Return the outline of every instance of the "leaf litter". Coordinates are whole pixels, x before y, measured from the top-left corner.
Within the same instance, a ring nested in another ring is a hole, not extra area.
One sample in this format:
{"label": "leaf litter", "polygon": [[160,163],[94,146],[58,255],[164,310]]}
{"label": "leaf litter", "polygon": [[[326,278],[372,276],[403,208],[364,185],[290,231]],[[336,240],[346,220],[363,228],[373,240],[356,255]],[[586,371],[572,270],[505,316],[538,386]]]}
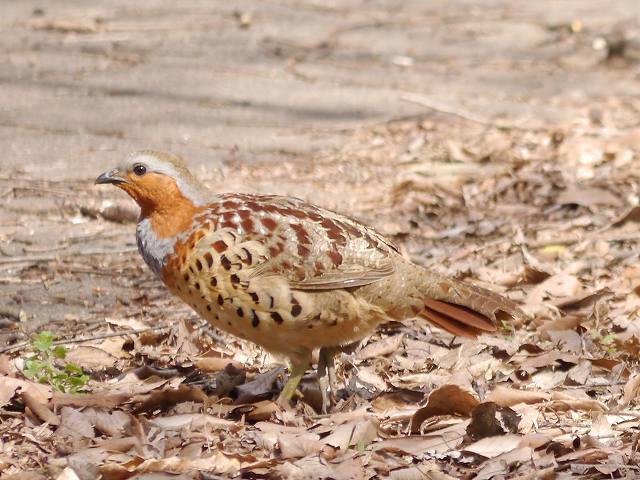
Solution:
{"label": "leaf litter", "polygon": [[[145,271],[124,266],[120,257],[106,258],[104,268],[120,268],[120,279],[139,291],[137,298],[102,313],[102,321],[93,325],[95,339],[67,345],[67,357],[91,377],[83,394],[64,393],[24,377],[24,350],[10,350],[0,356],[0,472],[7,478],[30,470],[54,478],[167,478],[164,473],[189,478],[390,478],[394,479],[435,478],[634,478],[638,473],[640,425],[640,319],[640,284],[637,192],[640,176],[630,165],[640,153],[632,132],[594,126],[577,130],[570,125],[535,130],[482,127],[462,121],[436,122],[427,116],[361,129],[339,150],[321,154],[313,165],[305,164],[296,182],[321,187],[315,201],[331,207],[346,186],[357,192],[359,204],[346,206],[349,212],[395,239],[409,258],[430,268],[497,289],[522,304],[533,319],[521,325],[503,325],[498,334],[473,341],[457,338],[417,321],[384,325],[371,337],[345,349],[338,357],[336,402],[330,414],[320,415],[316,374],[310,371],[300,386],[307,402],[298,402],[293,411],[280,410],[273,401],[287,376],[283,365],[257,347],[206,327],[178,302],[164,297],[164,291]],[[130,216],[112,216],[88,208],[86,228],[111,220],[114,229],[130,232]],[[289,178],[291,165],[270,166],[272,180],[296,188]],[[234,181],[257,182],[262,164],[241,167]],[[87,335],[81,320],[75,328],[67,322],[58,332],[64,340]],[[350,165],[339,182],[326,182],[338,166]],[[131,265],[140,263],[134,252],[124,254]],[[210,185],[216,188],[226,180],[212,176]],[[362,184],[362,171],[377,180]],[[28,267],[15,274],[29,279]]]}

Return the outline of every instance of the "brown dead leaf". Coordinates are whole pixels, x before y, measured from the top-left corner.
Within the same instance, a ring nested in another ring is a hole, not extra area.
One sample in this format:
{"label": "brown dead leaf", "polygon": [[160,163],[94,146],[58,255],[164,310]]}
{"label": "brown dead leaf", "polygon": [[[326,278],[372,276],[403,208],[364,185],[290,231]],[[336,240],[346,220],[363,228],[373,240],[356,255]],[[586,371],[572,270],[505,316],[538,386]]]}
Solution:
{"label": "brown dead leaf", "polygon": [[96,436],[90,418],[78,410],[70,407],[62,407],[60,414],[60,425],[55,433],[56,437],[65,443],[73,445],[73,450],[77,450],[81,446],[87,446],[90,440]]}
{"label": "brown dead leaf", "polygon": [[621,215],[611,223],[611,227],[619,227],[623,225],[628,222],[640,222],[640,206],[633,206]]}
{"label": "brown dead leaf", "polygon": [[229,358],[223,358],[211,356],[207,356],[194,359],[194,363],[196,367],[200,370],[204,372],[217,372],[225,369],[230,363],[235,369],[241,370],[243,366],[239,363]]}
{"label": "brown dead leaf", "polygon": [[322,439],[323,444],[324,443],[340,449],[345,450],[354,445],[359,444],[366,446],[374,440],[378,435],[378,423],[372,416],[363,420],[346,423],[336,427],[330,435]]}
{"label": "brown dead leaf", "polygon": [[69,350],[65,357],[65,361],[76,365],[86,370],[93,371],[103,370],[115,366],[118,359],[100,348],[89,346],[79,346],[79,347]]}
{"label": "brown dead leaf", "polygon": [[378,374],[372,366],[363,366],[358,369],[355,379],[356,387],[365,389],[369,392],[374,393],[382,392],[386,391],[388,387],[386,382],[381,375]]}
{"label": "brown dead leaf", "polygon": [[393,438],[374,443],[375,451],[387,450],[393,452],[400,452],[411,455],[422,455],[427,452],[440,453],[455,450],[463,440],[468,422],[465,421],[431,433],[427,435],[412,435],[404,437]]}
{"label": "brown dead leaf", "polygon": [[56,480],[81,480],[79,476],[77,474],[72,468],[68,467],[66,467],[56,478]]}
{"label": "brown dead leaf", "polygon": [[356,358],[360,360],[365,360],[371,358],[382,357],[398,352],[403,343],[404,338],[404,334],[398,334],[369,344],[357,353]]}
{"label": "brown dead leaf", "polygon": [[537,391],[519,390],[499,385],[492,390],[487,396],[485,400],[487,401],[494,402],[498,405],[505,407],[516,405],[520,403],[532,404],[539,403],[549,400],[550,396],[548,393]]}
{"label": "brown dead leaf", "polygon": [[134,409],[134,413],[150,412],[159,411],[164,411],[179,403],[190,401],[206,404],[209,400],[208,396],[199,388],[182,385],[175,389],[170,389],[153,392],[140,404]]}
{"label": "brown dead leaf", "polygon": [[339,462],[327,462],[318,455],[301,458],[294,462],[285,462],[275,467],[273,472],[276,478],[281,478],[291,480],[327,479],[346,480],[366,480],[362,457],[357,457],[343,460]]}
{"label": "brown dead leaf", "polygon": [[582,289],[582,285],[576,276],[565,272],[561,272],[550,277],[535,287],[529,292],[526,303],[533,307],[537,307],[545,301],[552,301],[561,298],[570,298],[574,297],[580,293]]}
{"label": "brown dead leaf", "polygon": [[176,329],[171,332],[175,334],[175,339],[178,355],[182,355],[188,358],[199,354],[201,350],[200,337],[193,325],[190,321],[184,318],[178,324]]}
{"label": "brown dead leaf", "polygon": [[508,407],[501,407],[493,402],[485,402],[476,406],[473,411],[471,421],[467,428],[467,434],[474,440],[479,440],[483,438],[510,433],[517,433],[521,418],[515,411]]}
{"label": "brown dead leaf", "polygon": [[589,187],[574,185],[560,192],[556,200],[558,204],[567,205],[574,205],[583,206],[592,209],[597,206],[604,205],[618,207],[622,205],[622,200],[611,193],[610,191],[603,188]]}
{"label": "brown dead leaf", "polygon": [[614,293],[608,288],[603,288],[598,290],[582,292],[574,296],[558,299],[552,302],[555,306],[566,312],[581,309],[586,309],[592,306],[600,299],[611,296]]}
{"label": "brown dead leaf", "polygon": [[276,390],[277,383],[284,375],[284,367],[278,367],[265,373],[257,375],[254,379],[249,382],[241,384],[235,386],[234,391],[236,395],[235,402],[239,404],[251,403],[270,398]]}
{"label": "brown dead leaf", "polygon": [[560,350],[573,353],[578,353],[582,352],[583,343],[581,335],[573,330],[553,330],[548,332],[548,336],[553,342],[559,346]]}
{"label": "brown dead leaf", "polygon": [[212,455],[199,458],[191,459],[176,457],[172,457],[146,460],[134,468],[133,472],[140,474],[158,472],[165,472],[178,474],[183,473],[189,473],[197,471],[205,471],[210,473],[225,474],[232,474],[249,465],[251,462],[245,462],[231,456],[218,451]]}
{"label": "brown dead leaf", "polygon": [[318,454],[322,449],[325,443],[321,441],[319,435],[307,432],[302,432],[298,434],[280,434],[277,438],[277,443],[280,450],[280,454],[282,459],[301,458],[310,455]]}
{"label": "brown dead leaf", "polygon": [[0,407],[3,407],[9,403],[19,388],[22,391],[28,392],[35,401],[45,404],[48,403],[48,399],[52,397],[52,391],[50,387],[29,381],[2,375],[0,378]]}
{"label": "brown dead leaf", "polygon": [[582,411],[605,412],[609,409],[601,402],[590,398],[586,393],[578,391],[573,393],[581,396],[581,398],[577,398],[566,392],[554,391],[551,395],[551,402],[545,406],[548,410],[557,411],[566,411],[570,410],[575,411]]}
{"label": "brown dead leaf", "polygon": [[573,330],[580,325],[582,318],[576,315],[569,315],[546,321],[540,325],[539,330],[540,334],[543,339],[550,339],[549,332],[553,331],[564,330]]}
{"label": "brown dead leaf", "polygon": [[0,375],[11,377],[15,377],[18,372],[13,363],[8,355],[4,354],[0,354]]}
{"label": "brown dead leaf", "polygon": [[484,462],[482,467],[474,478],[474,480],[489,480],[494,478],[507,477],[514,467],[533,460],[539,455],[530,447],[526,446],[520,446],[512,450],[493,457],[491,461]]}
{"label": "brown dead leaf", "polygon": [[248,422],[256,422],[265,421],[271,418],[279,409],[276,403],[270,400],[264,400],[255,403],[242,405],[233,405],[230,414],[231,417],[236,418],[240,418],[242,415]]}
{"label": "brown dead leaf", "polygon": [[216,416],[198,413],[194,413],[192,414],[184,414],[169,416],[165,416],[156,418],[151,421],[154,425],[167,430],[180,430],[183,428],[188,427],[193,430],[202,430],[205,426],[216,429],[221,429],[232,428],[238,424],[233,421],[222,419]]}
{"label": "brown dead leaf", "polygon": [[623,399],[622,401],[624,405],[629,405],[640,393],[640,373],[637,373],[632,376],[629,379],[626,383],[623,390],[624,392]]}
{"label": "brown dead leaf", "polygon": [[56,415],[48,408],[47,404],[41,402],[36,398],[27,390],[21,390],[20,395],[25,405],[42,421],[55,426],[60,425],[60,421],[57,415]]}
{"label": "brown dead leaf", "polygon": [[588,360],[582,360],[579,364],[569,370],[567,377],[567,383],[573,385],[584,385],[592,374],[592,363]]}
{"label": "brown dead leaf", "polygon": [[513,450],[519,447],[522,436],[515,434],[509,434],[505,435],[502,435],[487,437],[477,441],[470,445],[466,446],[463,450],[469,452],[488,458],[492,458]]}
{"label": "brown dead leaf", "polygon": [[445,415],[459,415],[468,417],[479,402],[472,394],[456,385],[445,385],[429,393],[427,405],[416,411],[412,419],[410,428],[412,433],[418,433],[423,422],[429,418],[434,416]]}
{"label": "brown dead leaf", "polygon": [[85,394],[67,394],[54,391],[51,403],[57,407],[67,406],[78,407],[94,407],[98,408],[111,409],[121,405],[131,398],[131,395],[125,393],[115,394],[101,391]]}
{"label": "brown dead leaf", "polygon": [[374,408],[380,412],[384,412],[391,409],[401,409],[414,406],[424,398],[422,393],[409,390],[400,390],[398,391],[384,393],[375,398],[371,403]]}
{"label": "brown dead leaf", "polygon": [[102,409],[90,408],[86,408],[83,412],[90,420],[97,431],[109,437],[116,438],[120,437],[123,433],[129,429],[132,422],[130,415],[129,415],[121,410],[115,410],[111,412]]}

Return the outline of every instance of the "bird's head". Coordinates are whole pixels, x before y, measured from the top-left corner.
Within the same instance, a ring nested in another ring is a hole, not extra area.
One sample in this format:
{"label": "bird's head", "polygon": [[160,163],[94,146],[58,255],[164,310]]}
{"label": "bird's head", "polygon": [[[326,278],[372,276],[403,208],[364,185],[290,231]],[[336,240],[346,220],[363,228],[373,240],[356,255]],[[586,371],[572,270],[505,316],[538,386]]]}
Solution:
{"label": "bird's head", "polygon": [[191,213],[207,202],[211,195],[207,189],[189,172],[181,158],[173,154],[157,151],[146,150],[130,153],[120,165],[103,173],[95,180],[95,184],[112,184],[123,190],[134,199],[141,209],[141,218],[156,217],[156,222],[165,216],[168,222]]}

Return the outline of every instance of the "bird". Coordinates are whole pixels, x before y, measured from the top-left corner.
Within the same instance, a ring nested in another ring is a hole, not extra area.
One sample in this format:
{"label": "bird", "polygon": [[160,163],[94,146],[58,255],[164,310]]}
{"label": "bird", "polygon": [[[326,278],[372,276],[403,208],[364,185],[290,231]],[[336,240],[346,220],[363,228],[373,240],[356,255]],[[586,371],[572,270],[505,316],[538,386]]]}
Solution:
{"label": "bird", "polygon": [[393,243],[371,228],[349,217],[293,197],[272,195],[212,192],[188,170],[181,156],[161,151],[143,150],[130,153],[120,164],[97,177],[95,184],[112,184],[126,192],[141,207],[136,229],[137,247],[145,262],[173,294],[180,298],[211,325],[289,359],[291,372],[276,402],[289,408],[302,378],[311,365],[313,351],[319,350],[318,372],[324,412],[330,405],[330,396],[335,380],[334,358],[340,347],[364,339],[383,323],[417,317],[457,336],[474,338],[483,333],[495,333],[503,323],[527,318],[516,302],[490,290],[452,278],[408,261]]}

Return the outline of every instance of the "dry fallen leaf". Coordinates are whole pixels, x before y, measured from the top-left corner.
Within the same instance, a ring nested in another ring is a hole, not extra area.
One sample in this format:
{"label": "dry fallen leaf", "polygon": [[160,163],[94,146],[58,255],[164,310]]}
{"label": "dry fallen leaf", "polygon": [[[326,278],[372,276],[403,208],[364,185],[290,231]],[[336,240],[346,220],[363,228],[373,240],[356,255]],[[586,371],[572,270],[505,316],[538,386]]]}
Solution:
{"label": "dry fallen leaf", "polygon": [[360,360],[364,360],[372,358],[381,357],[395,353],[399,350],[402,345],[404,338],[404,334],[398,334],[369,344],[359,351],[356,356]]}
{"label": "dry fallen leaf", "polygon": [[3,407],[9,403],[18,389],[29,393],[34,400],[44,404],[48,403],[48,399],[52,397],[52,390],[47,386],[26,380],[0,375],[0,407]]}
{"label": "dry fallen leaf", "polygon": [[472,452],[487,458],[492,458],[513,450],[520,446],[521,436],[516,434],[509,434],[505,435],[502,435],[487,437],[477,441],[470,445],[464,447],[464,451]]}
{"label": "dry fallen leaf", "polygon": [[429,393],[427,405],[416,411],[411,421],[411,429],[412,433],[418,433],[423,422],[431,417],[439,415],[459,415],[468,417],[479,402],[472,394],[456,385],[445,385]]}
{"label": "dry fallen leaf", "polygon": [[630,377],[624,387],[624,396],[622,401],[624,405],[629,405],[640,393],[640,372]]}
{"label": "dry fallen leaf", "polygon": [[114,366],[118,359],[100,348],[88,346],[82,346],[69,350],[68,351],[65,357],[65,362],[71,363],[90,371],[103,370]]}
{"label": "dry fallen leaf", "polygon": [[475,440],[479,440],[487,437],[517,432],[521,418],[515,411],[508,407],[501,407],[493,402],[485,402],[477,405],[473,410],[471,420],[467,428],[467,432],[471,439]]}
{"label": "dry fallen leaf", "polygon": [[516,405],[520,403],[533,404],[546,401],[551,397],[547,393],[535,391],[519,390],[502,386],[497,386],[486,396],[486,401],[494,402],[498,405],[505,407]]}

